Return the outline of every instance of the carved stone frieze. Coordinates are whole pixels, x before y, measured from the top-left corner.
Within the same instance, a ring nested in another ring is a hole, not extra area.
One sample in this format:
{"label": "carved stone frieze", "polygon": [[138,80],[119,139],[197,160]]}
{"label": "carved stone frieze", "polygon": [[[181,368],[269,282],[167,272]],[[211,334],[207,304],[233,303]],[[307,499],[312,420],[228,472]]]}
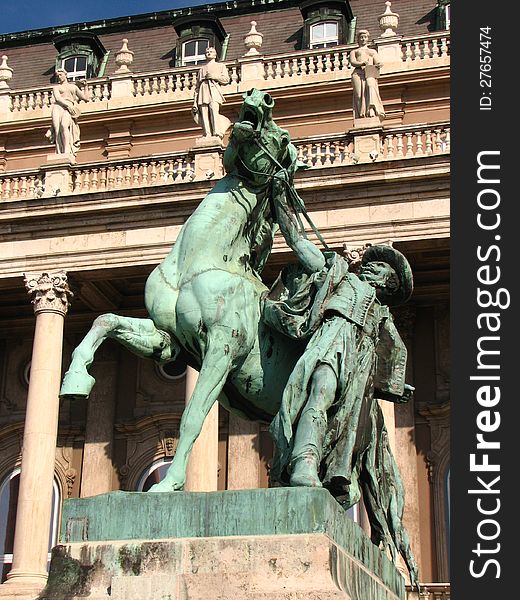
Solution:
{"label": "carved stone frieze", "polygon": [[349,270],[352,272],[358,272],[361,266],[361,264],[364,253],[368,247],[369,247],[373,244],[366,243],[361,246],[352,246],[345,243],[343,245],[343,256],[348,260],[349,264]]}
{"label": "carved stone frieze", "polygon": [[70,299],[73,295],[68,285],[67,276],[64,271],[59,271],[55,272],[24,273],[25,285],[32,302],[35,314],[42,312],[51,312],[60,314],[64,316],[67,312],[70,303]]}

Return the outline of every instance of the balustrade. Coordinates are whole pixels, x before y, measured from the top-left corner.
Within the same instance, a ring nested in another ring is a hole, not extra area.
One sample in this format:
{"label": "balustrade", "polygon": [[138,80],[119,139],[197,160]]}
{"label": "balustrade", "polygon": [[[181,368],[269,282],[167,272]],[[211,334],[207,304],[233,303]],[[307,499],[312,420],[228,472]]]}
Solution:
{"label": "balustrade", "polygon": [[29,173],[7,174],[0,174],[0,202],[5,201],[20,200],[34,198],[41,195],[43,187],[43,179],[41,174],[37,172],[27,172]]}
{"label": "balustrade", "polygon": [[[50,107],[54,102],[52,87],[42,88],[10,92],[10,111],[13,113],[21,113]],[[105,102],[110,100],[111,96],[111,83],[108,79],[103,81],[97,80],[89,81],[90,97],[88,103]]]}
{"label": "balustrade", "polygon": [[[61,194],[94,192],[191,182],[195,179],[195,158],[187,153],[178,153],[162,156],[100,162],[70,166],[70,183],[67,190],[61,190]],[[381,136],[381,152],[374,162],[389,160],[427,157],[433,155],[446,154],[450,153],[450,126],[445,123],[427,125],[411,125],[384,130]],[[317,138],[294,140],[298,158],[310,168],[327,168],[353,165],[364,160],[354,154],[354,131],[347,135],[334,134]],[[42,197],[44,193],[44,176],[37,171],[28,172],[4,173],[0,174],[0,199],[4,201]]]}
{"label": "balustrade", "polygon": [[72,193],[86,193],[118,189],[142,187],[150,185],[163,185],[193,181],[195,172],[193,158],[186,155],[177,155],[168,157],[137,159],[115,163],[97,163],[90,165],[75,166],[72,170]]}
{"label": "balustrade", "polygon": [[350,50],[356,46],[353,45],[346,48],[336,49],[330,49],[287,55],[264,58],[263,62],[264,80],[269,81],[282,79],[287,80],[292,79],[301,80],[305,78],[319,77],[323,78],[333,74],[337,77],[339,75],[347,75],[351,70],[349,63],[349,58]]}
{"label": "balustrade", "polygon": [[402,51],[402,57],[403,61],[407,62],[428,61],[434,59],[447,59],[449,56],[449,46],[450,36],[448,31],[441,34],[433,34],[429,36],[422,36],[418,38],[409,38],[403,39],[401,43]]}
{"label": "balustrade", "polygon": [[381,146],[382,150],[382,158],[388,160],[404,158],[410,158],[427,156],[435,154],[442,154],[450,152],[450,127],[446,124],[440,124],[438,125],[432,125],[415,127],[411,125],[404,128],[399,128],[383,133]]}
{"label": "balustrade", "polygon": [[347,165],[353,164],[352,154],[353,148],[353,143],[351,139],[344,138],[320,140],[311,141],[307,142],[303,141],[295,141],[294,143],[298,152],[298,159],[312,168],[316,168]]}
{"label": "balustrade", "polygon": [[[357,44],[264,57],[241,59],[234,62],[225,63],[230,77],[230,83],[222,88],[224,95],[247,90],[251,84],[242,75],[242,65],[257,62],[260,71],[248,70],[257,74],[253,83],[265,89],[278,85],[297,85],[303,82],[330,81],[349,78],[352,70],[349,61],[349,53]],[[183,67],[158,72],[141,74],[127,74],[131,84],[127,100],[119,96],[114,106],[132,105],[138,97],[143,102],[186,100],[192,98],[196,82],[197,68]],[[441,64],[449,64],[449,31],[424,36],[404,38],[396,42],[401,48],[401,61],[393,62],[386,67],[385,74]],[[7,114],[0,111],[0,121],[8,118],[19,118],[27,113],[49,109],[53,102],[52,86],[44,88],[8,91]],[[83,111],[97,110],[96,103],[105,102],[110,109],[112,97],[112,77],[89,81],[90,101],[84,105]]]}

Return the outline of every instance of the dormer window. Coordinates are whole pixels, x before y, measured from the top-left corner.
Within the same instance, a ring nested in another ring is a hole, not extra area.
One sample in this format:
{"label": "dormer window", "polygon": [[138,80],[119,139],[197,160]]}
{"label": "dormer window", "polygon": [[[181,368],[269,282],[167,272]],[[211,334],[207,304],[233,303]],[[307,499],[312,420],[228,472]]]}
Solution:
{"label": "dormer window", "polygon": [[95,35],[88,32],[74,33],[71,32],[60,36],[54,40],[54,44],[59,53],[56,60],[55,69],[65,69],[68,75],[68,79],[73,81],[97,77],[102,75],[102,71],[106,61],[107,53],[104,47]]}
{"label": "dormer window", "polygon": [[217,16],[210,14],[205,15],[190,15],[176,19],[173,24],[175,30],[178,36],[178,39],[175,51],[175,66],[195,66],[206,62],[205,50],[209,47],[214,47],[221,61],[225,58],[222,54],[223,43],[226,36],[225,31]]}
{"label": "dormer window", "polygon": [[79,55],[80,56],[74,56],[64,59],[62,59],[61,66],[67,73],[67,77],[70,81],[83,80],[87,78],[87,67],[88,57]]}
{"label": "dormer window", "polygon": [[183,66],[198,65],[206,62],[205,52],[209,45],[209,39],[203,38],[198,38],[182,43],[182,62]]}
{"label": "dormer window", "polygon": [[306,0],[300,3],[300,9],[304,18],[303,37],[303,48],[317,49],[322,48],[326,48],[348,43],[349,33],[349,27],[353,19],[352,13],[348,0]]}
{"label": "dormer window", "polygon": [[312,25],[310,28],[310,42],[309,46],[311,49],[316,48],[324,48],[338,45],[338,23],[333,21],[325,21]]}

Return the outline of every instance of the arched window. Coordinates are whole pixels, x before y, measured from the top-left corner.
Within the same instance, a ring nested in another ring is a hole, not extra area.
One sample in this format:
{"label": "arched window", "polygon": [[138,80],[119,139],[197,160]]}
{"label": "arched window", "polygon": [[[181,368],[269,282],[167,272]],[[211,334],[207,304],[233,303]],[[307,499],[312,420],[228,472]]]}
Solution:
{"label": "arched window", "polygon": [[206,62],[205,52],[209,45],[209,39],[203,38],[188,40],[182,44],[182,65],[185,66],[198,65]]}
{"label": "arched window", "polygon": [[88,56],[84,55],[75,55],[62,60],[61,66],[67,73],[67,77],[70,81],[83,80],[87,78],[87,66]]}
{"label": "arched window", "polygon": [[339,27],[338,22],[330,21],[325,21],[314,24],[310,28],[310,48],[313,49],[324,48],[338,45],[338,31]]}
{"label": "arched window", "polygon": [[[0,566],[2,570],[1,577],[1,582],[5,581],[7,573],[11,570],[13,555],[14,531],[15,527],[20,477],[20,468],[16,468],[4,479],[0,485]],[[49,535],[49,562],[50,560],[50,551],[57,541],[59,515],[60,513],[60,493],[58,484],[55,479],[53,483],[52,508]]]}
{"label": "arched window", "polygon": [[172,461],[172,457],[166,457],[157,460],[149,467],[144,471],[139,479],[137,486],[137,491],[146,492],[155,484],[160,482],[164,477]]}
{"label": "arched window", "polygon": [[96,35],[89,32],[69,32],[54,39],[54,44],[59,53],[56,58],[55,69],[65,69],[68,80],[75,81],[95,77],[102,76],[105,67],[108,54],[105,48]]}
{"label": "arched window", "polygon": [[207,47],[214,47],[220,60],[225,60],[225,46],[224,41],[228,35],[218,17],[210,13],[206,14],[188,15],[173,19],[173,26],[177,34],[177,39],[175,49],[175,66],[194,66],[206,62],[205,52]]}

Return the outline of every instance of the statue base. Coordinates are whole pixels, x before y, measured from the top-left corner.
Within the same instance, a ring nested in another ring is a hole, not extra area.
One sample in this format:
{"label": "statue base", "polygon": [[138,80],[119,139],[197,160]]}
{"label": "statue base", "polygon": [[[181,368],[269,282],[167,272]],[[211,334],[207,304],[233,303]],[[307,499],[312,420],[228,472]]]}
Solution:
{"label": "statue base", "polygon": [[47,156],[47,160],[46,164],[52,166],[62,166],[64,167],[76,164],[76,157],[72,154],[67,154],[49,153]]}
{"label": "statue base", "polygon": [[141,600],[233,600],[239,599],[264,600],[404,600],[404,579],[385,555],[373,545],[358,525],[349,519],[327,490],[319,488],[275,488],[202,493],[149,493],[115,492],[91,498],[64,501],[60,545],[54,548],[48,583],[39,600],[78,600],[87,596],[92,600],[127,600],[132,597]]}
{"label": "statue base", "polygon": [[220,148],[224,148],[223,139],[217,136],[202,136],[195,139],[195,148],[213,148],[217,147]]}
{"label": "statue base", "polygon": [[358,118],[354,117],[354,129],[358,130],[359,129],[370,129],[380,127],[382,126],[382,121],[380,117],[377,116],[373,117]]}
{"label": "statue base", "polygon": [[194,168],[195,172],[194,181],[206,181],[219,179],[224,175],[222,155],[224,150],[224,146],[221,138],[214,136],[212,137],[200,137],[195,139],[195,147],[191,148],[190,152],[194,155]]}
{"label": "statue base", "polygon": [[63,154],[51,153],[47,155],[47,161],[41,168],[45,175],[44,183],[44,187],[42,195],[44,198],[57,196],[67,194],[71,191],[71,185],[72,181],[71,174],[71,168],[76,162],[76,157],[71,154]]}

